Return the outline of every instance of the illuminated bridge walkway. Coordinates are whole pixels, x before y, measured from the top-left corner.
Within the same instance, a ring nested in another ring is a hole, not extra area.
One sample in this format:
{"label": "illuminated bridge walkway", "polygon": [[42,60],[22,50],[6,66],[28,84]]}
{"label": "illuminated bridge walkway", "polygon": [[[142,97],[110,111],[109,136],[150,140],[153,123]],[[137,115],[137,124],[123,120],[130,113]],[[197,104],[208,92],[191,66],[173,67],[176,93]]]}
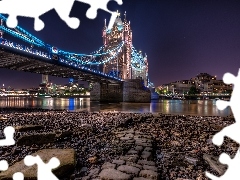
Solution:
{"label": "illuminated bridge walkway", "polygon": [[[68,52],[46,43],[29,33],[19,26],[13,29],[6,27],[6,17],[0,14],[0,18],[1,22],[0,27],[0,68],[5,68],[9,69],[55,76],[59,77],[76,79],[93,83],[97,82],[103,84],[107,84],[111,83],[120,84],[125,81],[116,73],[104,73],[101,67],[105,64],[115,60],[118,57],[119,53],[123,51],[124,41],[120,42],[117,46],[107,49],[102,46],[97,50],[89,54],[83,54]],[[132,45],[131,54],[132,57],[131,62],[131,66],[141,71],[141,68],[145,66],[145,63],[142,55],[137,52]],[[121,93],[123,91],[122,87],[118,87],[117,89],[121,89]],[[105,89],[109,89],[108,85]]]}

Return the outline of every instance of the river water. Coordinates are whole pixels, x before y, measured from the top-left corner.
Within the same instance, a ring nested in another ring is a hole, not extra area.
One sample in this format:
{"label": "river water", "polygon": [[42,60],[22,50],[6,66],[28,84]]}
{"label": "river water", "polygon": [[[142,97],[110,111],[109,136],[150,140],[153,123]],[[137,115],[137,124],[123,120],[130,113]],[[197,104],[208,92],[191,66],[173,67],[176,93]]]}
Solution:
{"label": "river water", "polygon": [[90,98],[37,98],[15,97],[0,97],[0,108],[8,107],[27,108],[31,107],[31,108],[56,109],[64,109],[72,111],[113,111],[132,112],[145,113],[149,112],[153,113],[174,114],[190,115],[211,116],[225,116],[232,115],[232,111],[229,107],[222,111],[217,109],[216,104],[216,100],[156,100],[149,103],[117,103],[101,104],[98,102],[94,102],[90,101]]}

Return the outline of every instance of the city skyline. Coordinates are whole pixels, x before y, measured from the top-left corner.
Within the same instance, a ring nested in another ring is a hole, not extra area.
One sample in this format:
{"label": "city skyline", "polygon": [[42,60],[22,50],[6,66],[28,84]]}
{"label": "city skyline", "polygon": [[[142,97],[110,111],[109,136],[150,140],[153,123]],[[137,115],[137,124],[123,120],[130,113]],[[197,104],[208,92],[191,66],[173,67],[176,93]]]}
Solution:
{"label": "city skyline", "polygon": [[[131,21],[131,27],[133,31],[133,44],[144,53],[148,53],[149,73],[150,79],[156,86],[179,79],[187,79],[202,72],[206,72],[213,75],[216,75],[218,79],[222,79],[223,74],[226,72],[237,74],[240,63],[238,60],[240,53],[237,48],[240,47],[240,39],[238,35],[240,27],[239,19],[240,13],[238,9],[240,2],[234,1],[229,2],[223,1],[203,1],[199,2],[187,1],[173,1],[169,2],[153,0],[150,4],[143,0],[139,0],[137,3],[132,0],[129,1],[123,0],[123,5],[119,6],[114,2],[109,2],[109,9],[114,10],[118,10],[122,17],[125,10],[127,13],[127,19]],[[33,20],[26,18],[19,18],[19,25],[37,37],[48,43],[72,52],[89,53],[93,51],[102,45],[102,30],[104,23],[104,19],[109,20],[110,15],[100,10],[96,19],[92,20],[87,19],[85,15],[88,5],[76,2],[70,15],[74,17],[78,17],[81,21],[80,27],[76,30],[71,30],[63,21],[62,23],[55,11],[51,11],[41,16],[46,25],[43,31],[37,32],[33,30]],[[23,88],[34,87],[41,82],[41,75],[2,69],[0,70],[1,84],[18,88]],[[50,77],[51,81],[57,84],[63,84],[68,82],[68,79]]]}

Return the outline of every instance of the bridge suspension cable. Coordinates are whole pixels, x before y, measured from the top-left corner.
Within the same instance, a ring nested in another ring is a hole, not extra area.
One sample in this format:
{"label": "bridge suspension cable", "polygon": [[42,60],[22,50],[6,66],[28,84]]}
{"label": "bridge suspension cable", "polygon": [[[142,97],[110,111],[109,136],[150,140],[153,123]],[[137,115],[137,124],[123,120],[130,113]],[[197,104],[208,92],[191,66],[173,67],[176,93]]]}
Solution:
{"label": "bridge suspension cable", "polygon": [[[57,48],[57,53],[55,53],[59,58],[61,62],[71,65],[75,66],[81,66],[88,65],[92,66],[96,65],[98,66],[103,64],[108,63],[113,60],[114,62],[119,55],[119,53],[122,53],[124,48],[124,41],[123,41],[114,47],[106,50],[104,49],[104,45],[99,48],[99,49],[87,54],[68,52]],[[36,46],[37,47],[42,48],[49,53],[49,57],[51,57],[51,54],[54,54],[53,51],[54,46],[48,44],[34,36],[22,28],[18,26],[15,27],[17,28],[9,28],[5,26],[1,23],[0,27],[0,31],[1,31],[19,39],[23,40],[23,41],[28,43],[32,46]],[[134,70],[139,72],[143,70],[149,68],[146,66],[148,66],[143,55],[136,50],[132,44],[131,53],[131,65]],[[7,19],[6,17],[1,14],[0,15],[0,20],[1,20],[6,23]],[[150,83],[149,81],[149,85],[154,85]]]}

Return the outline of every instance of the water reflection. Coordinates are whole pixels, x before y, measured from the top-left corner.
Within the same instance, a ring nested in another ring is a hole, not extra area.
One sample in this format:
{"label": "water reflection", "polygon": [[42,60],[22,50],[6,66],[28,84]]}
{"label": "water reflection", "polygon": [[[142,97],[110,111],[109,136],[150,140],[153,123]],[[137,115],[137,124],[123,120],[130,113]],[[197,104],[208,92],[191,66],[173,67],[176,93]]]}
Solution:
{"label": "water reflection", "polygon": [[155,113],[174,114],[196,115],[221,116],[226,116],[232,114],[231,110],[229,107],[225,110],[221,111],[217,109],[215,100],[184,100],[186,101],[178,100],[165,100],[153,101],[150,103],[119,103],[101,104],[98,102],[91,102],[89,98],[35,98],[13,97],[0,97],[0,108],[5,107],[33,107],[47,109],[66,109],[72,111],[111,111],[136,112],[144,113],[149,112]]}

